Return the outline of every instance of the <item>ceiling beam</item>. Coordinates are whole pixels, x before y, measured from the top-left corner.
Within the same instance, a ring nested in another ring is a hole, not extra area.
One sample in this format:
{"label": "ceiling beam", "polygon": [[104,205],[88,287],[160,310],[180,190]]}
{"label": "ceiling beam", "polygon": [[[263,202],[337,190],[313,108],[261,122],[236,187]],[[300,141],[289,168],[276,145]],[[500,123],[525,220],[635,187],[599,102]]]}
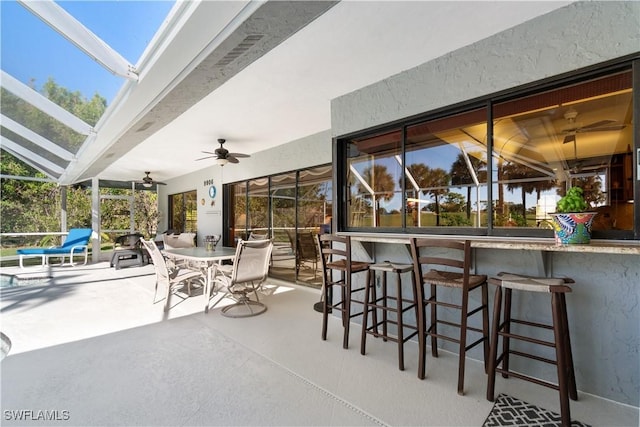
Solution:
{"label": "ceiling beam", "polygon": [[[64,170],[63,168],[35,153],[25,148],[3,136],[2,135],[1,140],[2,149],[8,151],[12,154],[31,166],[51,177],[57,179]],[[58,176],[53,176],[51,173],[58,174]]]}
{"label": "ceiling beam", "polygon": [[0,85],[10,92],[58,121],[66,126],[83,135],[88,135],[95,132],[92,126],[91,126],[79,118],[48,99],[33,89],[24,84],[4,71],[1,71]]}
{"label": "ceiling beam", "polygon": [[43,0],[35,1],[17,0],[20,4],[97,62],[114,74],[133,80],[139,80],[134,66],[129,63],[129,62],[94,33],[92,32],[52,0]]}
{"label": "ceiling beam", "polygon": [[46,151],[50,152],[60,158],[68,162],[74,159],[74,154],[66,150],[60,146],[36,133],[2,114],[0,114],[0,118],[2,123],[2,126],[31,142]]}

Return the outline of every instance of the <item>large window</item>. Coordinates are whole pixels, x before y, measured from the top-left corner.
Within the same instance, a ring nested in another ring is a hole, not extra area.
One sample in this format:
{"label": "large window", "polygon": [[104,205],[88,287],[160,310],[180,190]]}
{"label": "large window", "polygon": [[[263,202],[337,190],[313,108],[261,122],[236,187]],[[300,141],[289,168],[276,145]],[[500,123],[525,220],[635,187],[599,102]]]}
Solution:
{"label": "large window", "polygon": [[559,199],[571,185],[582,187],[592,210],[599,213],[594,224],[594,238],[633,238],[636,213],[635,202],[636,196],[633,154],[638,143],[634,141],[632,69],[628,68],[601,75],[593,75],[562,85],[552,82],[539,89],[474,102],[475,108],[460,107],[451,114],[439,112],[431,117],[393,125],[385,130],[370,132],[339,140],[338,149],[345,160],[341,172],[343,183],[339,189],[347,203],[341,210],[343,228],[349,230],[376,228],[394,231],[457,233],[456,228],[464,228],[461,232],[477,234],[551,236],[549,219]]}

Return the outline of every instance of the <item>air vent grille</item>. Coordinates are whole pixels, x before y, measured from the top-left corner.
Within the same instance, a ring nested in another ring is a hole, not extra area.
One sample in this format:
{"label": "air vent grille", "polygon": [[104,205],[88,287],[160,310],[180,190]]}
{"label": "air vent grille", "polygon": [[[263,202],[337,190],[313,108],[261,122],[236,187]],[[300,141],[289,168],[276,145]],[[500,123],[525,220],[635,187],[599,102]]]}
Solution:
{"label": "air vent grille", "polygon": [[144,123],[140,128],[136,130],[136,132],[140,132],[148,129],[154,123],[153,121],[149,121],[149,122]]}
{"label": "air vent grille", "polygon": [[265,36],[257,33],[253,35],[249,35],[246,37],[235,47],[216,63],[216,65],[223,66],[229,65],[231,63],[246,52]]}

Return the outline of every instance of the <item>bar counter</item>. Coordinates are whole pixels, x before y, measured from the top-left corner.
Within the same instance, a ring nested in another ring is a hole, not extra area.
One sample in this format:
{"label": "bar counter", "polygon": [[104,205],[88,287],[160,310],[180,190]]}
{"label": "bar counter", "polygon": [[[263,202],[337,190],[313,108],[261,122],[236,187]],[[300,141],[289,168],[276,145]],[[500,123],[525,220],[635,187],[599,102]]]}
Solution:
{"label": "bar counter", "polygon": [[[568,311],[578,390],[637,407],[640,400],[640,366],[637,350],[640,344],[640,240],[592,240],[590,244],[557,246],[553,238],[521,238],[465,235],[434,235],[391,233],[340,232],[351,237],[354,259],[378,262],[385,260],[401,263],[413,262],[408,246],[409,238],[467,239],[472,241],[473,267],[476,273],[493,276],[502,271],[541,276],[569,277],[575,280],[571,294],[567,297]],[[548,299],[525,295],[515,303],[518,311],[528,321],[549,321],[543,314],[549,312]],[[546,367],[540,368],[526,361],[516,367],[519,371],[552,382],[556,373]],[[483,355],[474,349],[466,356],[479,361],[483,361]],[[431,359],[427,361],[428,369],[437,369],[437,362]],[[456,353],[457,349],[444,342],[441,348]],[[490,289],[490,304],[493,299],[493,290]]]}
{"label": "bar counter", "polygon": [[377,243],[387,243],[408,244],[408,240],[413,237],[422,238],[431,238],[461,240],[471,240],[471,248],[527,250],[550,252],[567,252],[600,253],[640,255],[640,240],[592,240],[589,244],[579,245],[557,245],[553,238],[526,238],[456,235],[397,234],[348,232],[342,232],[337,234],[351,236],[353,241]]}

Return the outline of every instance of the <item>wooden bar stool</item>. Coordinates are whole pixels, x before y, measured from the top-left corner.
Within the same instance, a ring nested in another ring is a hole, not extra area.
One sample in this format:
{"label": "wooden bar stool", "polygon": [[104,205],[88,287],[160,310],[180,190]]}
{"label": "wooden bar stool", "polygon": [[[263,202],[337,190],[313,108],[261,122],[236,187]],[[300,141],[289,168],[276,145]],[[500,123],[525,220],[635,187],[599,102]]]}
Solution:
{"label": "wooden bar stool", "polygon": [[[487,275],[470,274],[471,260],[471,248],[469,240],[460,241],[431,238],[412,238],[410,244],[414,267],[418,303],[419,355],[418,378],[425,379],[426,337],[430,337],[432,356],[438,357],[437,339],[458,343],[458,376],[457,391],[459,395],[464,395],[464,381],[466,352],[478,345],[483,344],[485,369],[486,371],[489,354],[489,329]],[[438,317],[438,307],[459,310],[460,314],[459,321],[450,321]],[[438,286],[460,290],[459,299],[451,298],[447,301],[438,296],[437,291]],[[470,308],[469,293],[475,290],[481,291],[481,302]],[[477,313],[481,314],[481,327],[469,326],[469,318]],[[443,331],[444,327],[458,329],[459,333],[455,334]],[[468,344],[468,336],[471,332],[475,334],[476,340]],[[428,306],[430,310],[430,321],[428,327],[425,313]],[[430,295],[426,296],[426,287],[430,288]]]}
{"label": "wooden bar stool", "polygon": [[[323,275],[323,287],[322,291],[323,311],[322,339],[327,340],[328,313],[336,310],[341,312],[344,333],[343,338],[343,348],[348,349],[350,320],[355,317],[360,316],[362,312],[352,313],[351,308],[352,303],[363,303],[363,301],[353,299],[352,294],[363,290],[370,279],[369,262],[353,261],[351,257],[351,244],[350,237],[327,234],[317,235],[317,243],[322,265]],[[367,272],[365,285],[357,288],[352,287],[353,274]],[[334,300],[332,290],[336,285],[340,290],[340,297]],[[334,278],[334,272],[339,272],[338,278]]]}
{"label": "wooden bar stool", "polygon": [[[490,278],[489,283],[496,286],[488,377],[487,400],[494,401],[495,373],[500,372],[504,378],[511,376],[551,388],[559,391],[561,420],[563,426],[571,426],[569,399],[577,400],[577,394],[567,315],[565,294],[571,292],[571,288],[566,284],[575,282],[569,278],[539,278],[507,273],[499,273],[497,278]],[[511,316],[512,294],[513,290],[524,292],[536,292],[549,293],[551,297],[552,325],[515,319]],[[509,355],[518,356],[556,365],[558,384],[553,383],[509,370]],[[539,345],[555,348],[556,359],[552,360],[544,357],[511,349],[510,344],[511,339],[520,340]],[[531,327],[553,330],[554,341],[552,342],[513,333],[511,329],[511,324],[519,324]],[[498,354],[498,337],[502,335],[502,353]],[[504,314],[502,323],[500,322],[501,310]],[[501,298],[504,289],[504,304]]]}
{"label": "wooden bar stool", "polygon": [[[402,273],[412,273],[414,265],[397,264],[386,262],[370,265],[369,268],[372,273],[365,287],[365,291],[363,315],[363,323],[361,339],[361,354],[366,355],[366,335],[370,334],[376,337],[382,337],[384,341],[390,340],[398,343],[398,353],[399,369],[404,371],[404,344],[418,333],[417,322],[417,306],[415,277],[411,274],[412,283],[411,294],[411,299],[403,298],[402,285]],[[396,273],[397,287],[396,296],[389,296],[387,289],[387,273]],[[408,325],[404,323],[404,313],[412,309],[415,314],[416,324]],[[376,271],[382,272],[381,296],[376,296]],[[395,335],[389,333],[388,327],[389,323],[397,325],[397,330]],[[372,312],[373,323],[369,326],[368,319],[368,312]],[[414,330],[409,334],[405,336],[404,327]],[[377,311],[382,310],[382,320],[378,321]],[[389,319],[388,312],[395,313],[395,320]],[[382,333],[379,332],[378,326],[382,326]],[[393,302],[390,306],[389,301]]]}

